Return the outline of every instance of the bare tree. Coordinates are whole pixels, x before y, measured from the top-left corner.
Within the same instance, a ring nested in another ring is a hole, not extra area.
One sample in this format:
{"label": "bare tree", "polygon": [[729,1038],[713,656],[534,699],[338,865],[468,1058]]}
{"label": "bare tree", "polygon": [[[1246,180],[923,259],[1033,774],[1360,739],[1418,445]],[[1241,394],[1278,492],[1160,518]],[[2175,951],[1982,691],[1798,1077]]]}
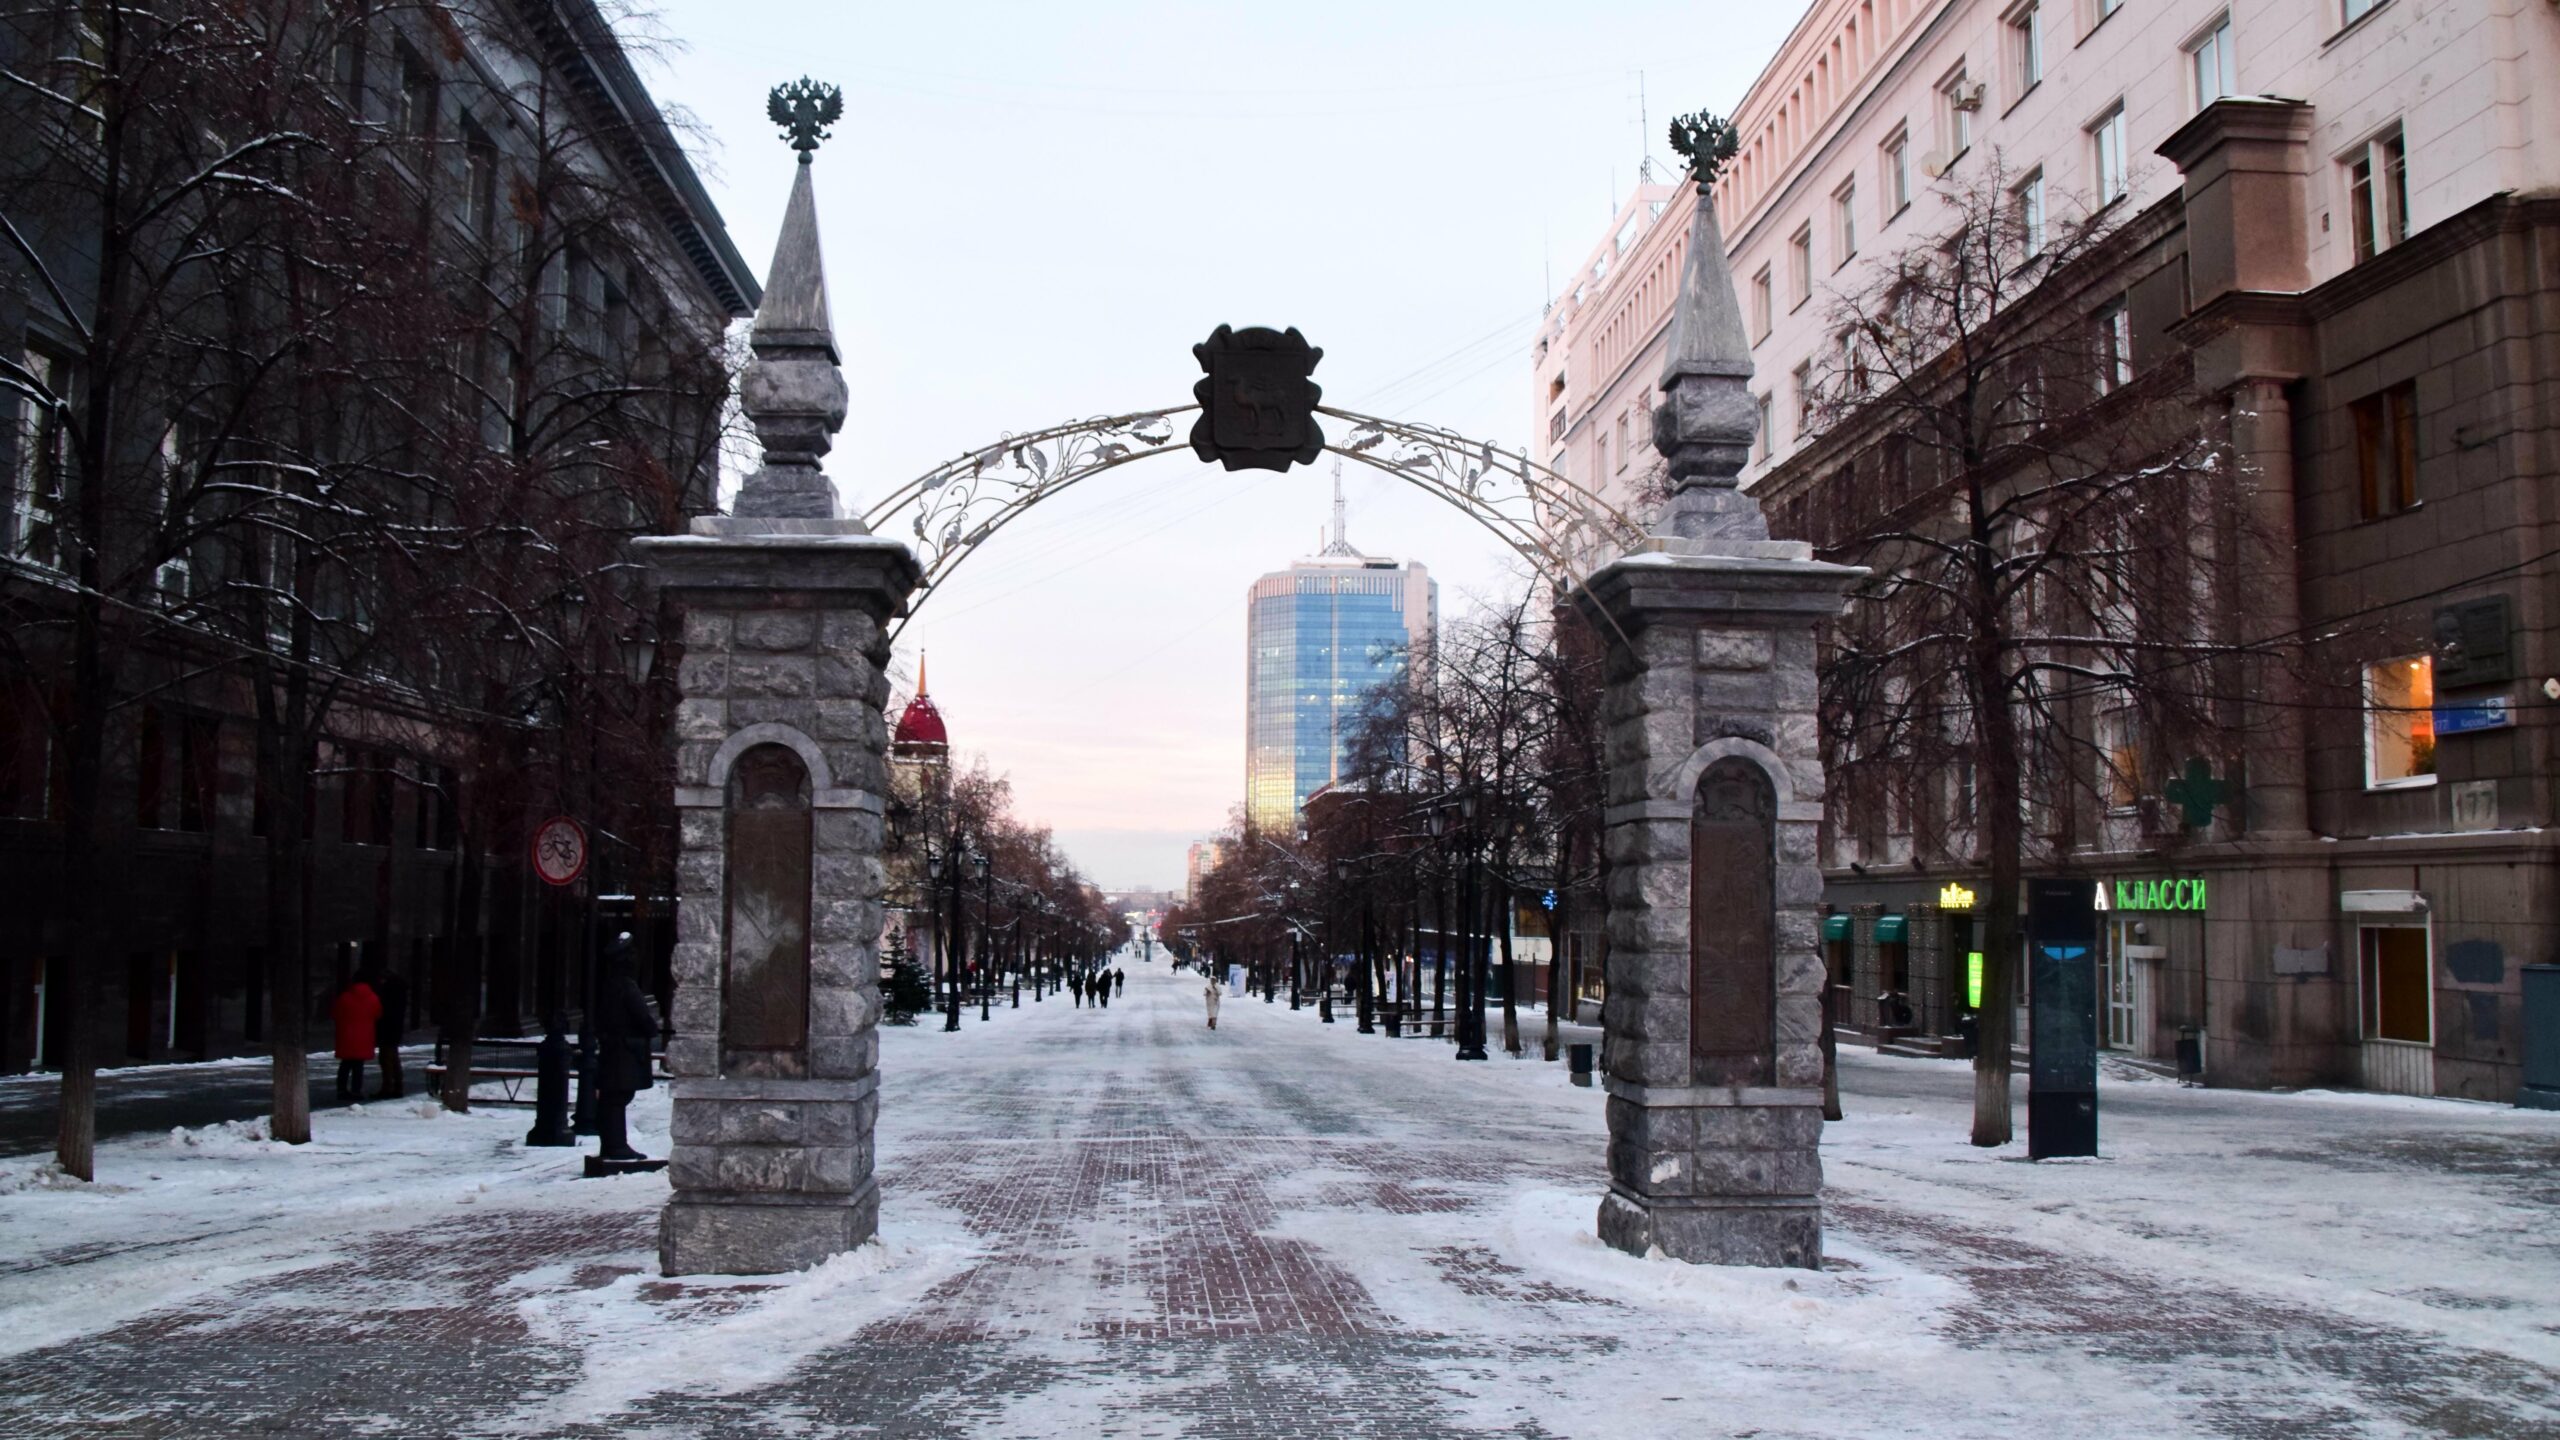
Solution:
{"label": "bare tree", "polygon": [[2008,1142],[2021,876],[2028,862],[2059,863],[2075,848],[2177,840],[2155,801],[2166,757],[2196,754],[2225,769],[2237,760],[2252,644],[2242,639],[2234,564],[2245,549],[2246,499],[2177,355],[2138,371],[2114,276],[2132,238],[2114,208],[2066,221],[2017,192],[1995,158],[1975,183],[1941,191],[1942,228],[1877,267],[1869,284],[1837,298],[1805,418],[1819,438],[1789,465],[1807,478],[1775,484],[1774,528],[1873,571],[1833,634],[1822,677],[1834,856],[1867,861],[1895,854],[1982,864],[1983,983],[1972,1142],[1990,1147]]}

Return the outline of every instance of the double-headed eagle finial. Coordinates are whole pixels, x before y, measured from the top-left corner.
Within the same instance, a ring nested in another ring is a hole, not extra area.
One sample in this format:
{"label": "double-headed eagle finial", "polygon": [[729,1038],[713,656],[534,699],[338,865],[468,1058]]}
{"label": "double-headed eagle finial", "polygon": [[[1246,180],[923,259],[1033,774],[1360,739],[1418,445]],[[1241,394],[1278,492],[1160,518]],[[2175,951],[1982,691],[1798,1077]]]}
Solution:
{"label": "double-headed eagle finial", "polygon": [[1674,150],[1689,162],[1702,187],[1712,187],[1723,166],[1737,152],[1739,135],[1731,121],[1702,109],[1690,115],[1675,118],[1670,125],[1670,142]]}
{"label": "double-headed eagle finial", "polygon": [[842,92],[838,86],[818,83],[805,76],[799,80],[775,86],[769,94],[768,116],[798,153],[801,163],[807,164],[818,145],[830,137],[830,128],[843,114]]}

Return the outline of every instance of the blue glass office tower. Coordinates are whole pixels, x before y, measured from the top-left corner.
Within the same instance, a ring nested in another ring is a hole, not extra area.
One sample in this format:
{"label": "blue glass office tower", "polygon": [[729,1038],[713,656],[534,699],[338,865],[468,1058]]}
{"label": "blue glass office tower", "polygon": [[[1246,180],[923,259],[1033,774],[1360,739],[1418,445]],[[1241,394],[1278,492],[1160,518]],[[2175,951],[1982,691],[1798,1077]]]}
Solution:
{"label": "blue glass office tower", "polygon": [[1340,776],[1349,728],[1374,688],[1400,674],[1410,655],[1426,645],[1436,623],[1436,587],[1422,564],[1362,555],[1348,545],[1337,469],[1332,537],[1321,553],[1258,579],[1248,594],[1247,805],[1256,825],[1290,831],[1307,795]]}

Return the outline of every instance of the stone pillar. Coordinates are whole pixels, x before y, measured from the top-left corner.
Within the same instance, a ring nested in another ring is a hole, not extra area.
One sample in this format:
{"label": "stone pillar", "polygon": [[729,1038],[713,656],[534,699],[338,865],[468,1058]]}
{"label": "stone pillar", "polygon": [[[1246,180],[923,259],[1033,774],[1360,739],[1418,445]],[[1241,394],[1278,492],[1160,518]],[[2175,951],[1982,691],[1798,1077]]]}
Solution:
{"label": "stone pillar", "polygon": [[1623,1250],[1707,1263],[1818,1267],[1821,1259],[1820,1170],[1822,961],[1817,836],[1824,790],[1816,721],[1815,634],[1861,571],[1812,561],[1809,545],[1770,540],[1756,500],[1736,488],[1757,417],[1747,389],[1749,354],[1708,191],[1701,186],[1654,431],[1674,485],[1651,542],[1594,574],[1575,597],[1610,645],[1606,684],[1610,944],[1606,1024],[1610,1186],[1597,1222],[1602,1239]]}
{"label": "stone pillar", "polygon": [[767,1273],[802,1268],[870,1239],[878,1221],[873,1167],[886,750],[886,622],[901,610],[921,575],[911,551],[836,516],[835,491],[818,466],[845,414],[845,391],[829,326],[806,147],[752,339],[756,358],[742,384],[744,406],[765,447],[765,465],[743,484],[734,516],[696,519],[690,533],[635,542],[683,622],[675,799],[681,823],[672,1081],[672,1196],[661,1221],[663,1273]]}

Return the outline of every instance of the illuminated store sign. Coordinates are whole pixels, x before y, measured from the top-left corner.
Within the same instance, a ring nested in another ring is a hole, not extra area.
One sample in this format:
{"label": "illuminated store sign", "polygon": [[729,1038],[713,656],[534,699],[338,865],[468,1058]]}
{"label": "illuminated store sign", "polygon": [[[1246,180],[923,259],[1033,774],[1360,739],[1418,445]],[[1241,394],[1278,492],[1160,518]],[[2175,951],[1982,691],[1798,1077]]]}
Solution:
{"label": "illuminated store sign", "polygon": [[2096,888],[2096,909],[2102,911],[2150,911],[2203,912],[2207,907],[2207,882],[2203,877],[2183,879],[2170,878],[2100,881]]}
{"label": "illuminated store sign", "polygon": [[1984,982],[1983,978],[1984,960],[1982,951],[1970,951],[1967,956],[1967,1009],[1981,1009]]}
{"label": "illuminated store sign", "polygon": [[1976,892],[1962,885],[1951,882],[1942,887],[1939,896],[1939,906],[1945,910],[1969,910],[1973,908],[1977,900]]}

